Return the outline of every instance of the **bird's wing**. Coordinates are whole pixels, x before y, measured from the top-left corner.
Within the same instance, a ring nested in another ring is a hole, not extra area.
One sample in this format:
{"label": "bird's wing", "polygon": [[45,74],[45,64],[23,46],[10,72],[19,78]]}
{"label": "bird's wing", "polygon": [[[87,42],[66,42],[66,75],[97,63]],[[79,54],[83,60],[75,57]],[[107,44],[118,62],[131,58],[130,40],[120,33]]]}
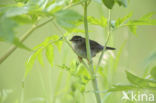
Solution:
{"label": "bird's wing", "polygon": [[97,50],[97,52],[101,51],[103,48],[104,47],[95,41],[91,40],[90,39],[90,44],[91,50]]}

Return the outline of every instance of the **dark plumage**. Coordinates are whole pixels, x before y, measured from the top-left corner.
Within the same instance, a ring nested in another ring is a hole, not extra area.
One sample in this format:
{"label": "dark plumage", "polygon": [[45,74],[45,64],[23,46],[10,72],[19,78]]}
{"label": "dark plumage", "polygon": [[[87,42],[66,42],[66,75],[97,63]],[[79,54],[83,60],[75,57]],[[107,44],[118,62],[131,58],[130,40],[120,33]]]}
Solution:
{"label": "dark plumage", "polygon": [[[78,56],[83,58],[87,58],[86,49],[86,47],[85,38],[84,38],[80,36],[73,36],[70,41],[72,42],[73,48]],[[92,57],[96,56],[96,54],[103,50],[104,47],[100,44],[93,40],[89,40],[90,44],[91,51],[91,55]],[[115,48],[110,47],[106,47],[106,50],[115,50]]]}

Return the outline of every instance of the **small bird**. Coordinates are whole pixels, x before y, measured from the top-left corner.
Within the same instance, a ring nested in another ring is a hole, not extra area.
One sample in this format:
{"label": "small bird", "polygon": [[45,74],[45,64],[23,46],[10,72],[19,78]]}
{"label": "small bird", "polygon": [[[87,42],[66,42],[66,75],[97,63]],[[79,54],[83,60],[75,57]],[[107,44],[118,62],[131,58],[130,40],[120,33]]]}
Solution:
{"label": "small bird", "polygon": [[[72,42],[72,46],[77,55],[78,55],[80,61],[81,60],[84,58],[87,59],[86,45],[85,38],[84,38],[80,36],[75,35],[77,36],[73,36],[70,41]],[[92,58],[96,56],[96,54],[103,50],[104,46],[103,46],[95,41],[93,40],[89,40],[91,52],[91,56]],[[110,47],[106,47],[106,50],[115,50],[115,48]]]}

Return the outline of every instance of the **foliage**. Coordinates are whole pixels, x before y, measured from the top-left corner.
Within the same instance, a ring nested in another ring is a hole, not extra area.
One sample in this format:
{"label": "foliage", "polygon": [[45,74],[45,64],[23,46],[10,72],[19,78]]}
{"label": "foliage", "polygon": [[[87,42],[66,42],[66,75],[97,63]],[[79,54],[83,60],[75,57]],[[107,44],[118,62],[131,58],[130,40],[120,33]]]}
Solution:
{"label": "foliage", "polygon": [[[32,69],[37,59],[41,66],[44,66],[44,57],[46,57],[47,62],[54,68],[54,55],[55,57],[54,51],[56,47],[60,51],[64,51],[60,49],[62,48],[63,41],[67,43],[70,48],[71,46],[66,37],[73,33],[81,33],[87,35],[88,31],[88,24],[93,25],[100,26],[108,34],[110,34],[112,30],[118,29],[122,27],[128,27],[131,32],[136,35],[137,26],[152,25],[156,25],[156,20],[151,18],[156,14],[154,12],[146,14],[138,19],[132,19],[132,12],[123,17],[118,18],[115,20],[111,20],[109,13],[109,17],[102,16],[99,18],[92,16],[88,16],[83,19],[83,15],[75,10],[69,8],[73,6],[79,5],[86,6],[84,5],[90,6],[89,5],[92,0],[32,0],[14,0],[17,1],[13,4],[3,5],[0,9],[0,42],[8,42],[20,48],[23,48],[32,52],[32,54],[29,58],[25,63],[26,67],[25,71],[24,78],[26,78]],[[93,73],[91,73],[87,69],[89,69],[85,67],[92,67],[94,64],[81,65],[87,62],[80,63],[74,62],[76,61],[71,61],[70,65],[64,64],[59,65],[58,67],[65,71],[75,79],[70,82],[70,91],[69,95],[76,98],[77,94],[85,95],[83,94],[86,93],[86,88],[90,81],[93,82],[93,86],[94,90],[97,90],[98,85],[94,81],[98,78],[97,74],[99,74],[99,78],[103,81],[102,86],[108,92],[119,91],[123,91],[143,89],[150,89],[155,90],[156,86],[156,66],[147,69],[151,71],[146,74],[151,76],[147,78],[137,76],[127,71],[126,72],[127,79],[131,84],[121,85],[116,84],[112,86],[115,75],[119,65],[120,57],[123,51],[127,41],[123,42],[123,43],[115,54],[111,52],[105,53],[105,60],[102,60],[102,65],[97,68],[98,70],[94,72],[94,68],[93,69]],[[17,30],[16,30],[19,26],[28,25],[33,25],[31,31],[27,33],[27,35],[24,39],[30,35],[33,31],[51,21],[47,21],[42,24],[41,21],[45,19],[50,19],[48,18],[53,18],[59,26],[55,28],[61,27],[66,33],[61,32],[61,37],[57,35],[52,34],[51,36],[46,38],[43,42],[39,44],[32,49],[29,48],[23,44],[23,40],[17,36]],[[120,6],[127,7],[128,3],[128,0],[94,0],[94,1],[104,5],[110,11],[116,3]],[[150,56],[146,63],[149,64],[155,60],[155,53],[151,56]],[[46,102],[45,98],[35,98],[29,102],[38,101],[42,101]],[[82,25],[84,21],[85,24],[85,30],[79,29]],[[100,91],[94,91],[97,98]],[[4,101],[6,97],[1,96],[0,101]],[[81,102],[77,99],[72,101]],[[108,96],[109,95],[105,95],[105,101]],[[56,93],[54,97],[56,99]],[[94,67],[97,67],[95,64]],[[62,79],[60,75],[60,79]]]}
{"label": "foliage", "polygon": [[6,89],[2,89],[0,92],[0,103],[4,103],[8,97],[13,91],[14,90]]}
{"label": "foliage", "polygon": [[29,58],[26,62],[26,66],[25,77],[26,79],[26,77],[32,68],[34,64],[36,59],[38,59],[38,60],[42,67],[43,66],[44,66],[43,58],[42,55],[45,49],[45,53],[48,61],[51,65],[52,66],[53,66],[54,54],[54,46],[55,44],[60,51],[62,44],[62,36],[60,39],[57,35],[53,35],[51,36],[46,38],[45,41],[35,47],[34,46],[34,51],[35,51]]}
{"label": "foliage", "polygon": [[[120,91],[135,90],[144,89],[148,89],[151,90],[149,89],[155,90],[156,86],[156,78],[155,80],[151,80],[142,78],[139,77],[134,75],[131,73],[127,71],[126,72],[127,78],[131,84],[129,85],[114,85],[113,88],[108,89],[108,92],[116,91]],[[153,71],[152,75],[156,75]],[[154,68],[153,68],[151,72],[152,72]]]}
{"label": "foliage", "polygon": [[65,64],[61,66],[58,66],[64,70],[68,71],[72,76],[76,78],[76,81],[74,81],[74,85],[73,83],[71,88],[73,92],[77,90],[77,88],[80,92],[84,93],[82,92],[85,92],[85,87],[87,84],[91,79],[91,77],[89,73],[85,67],[83,65],[73,61],[70,66],[66,66]]}
{"label": "foliage", "polygon": [[104,4],[108,9],[112,9],[115,3],[118,3],[119,6],[122,6],[127,7],[128,1],[129,0],[102,0]]}

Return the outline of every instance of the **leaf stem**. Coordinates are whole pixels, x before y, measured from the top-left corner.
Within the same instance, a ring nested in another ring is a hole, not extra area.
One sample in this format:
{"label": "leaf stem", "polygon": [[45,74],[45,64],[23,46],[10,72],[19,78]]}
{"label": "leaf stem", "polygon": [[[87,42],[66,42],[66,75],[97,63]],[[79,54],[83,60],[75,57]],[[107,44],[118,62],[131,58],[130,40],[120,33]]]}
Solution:
{"label": "leaf stem", "polygon": [[[28,30],[25,34],[20,37],[20,42],[24,42],[32,33],[33,32],[39,28],[43,26],[53,20],[55,18],[52,18],[48,20],[41,24],[37,25],[33,25],[32,28]],[[18,47],[14,45],[12,46],[11,46],[5,54],[1,57],[0,58],[0,64],[4,62],[17,48]]]}
{"label": "leaf stem", "polygon": [[[92,59],[91,56],[90,45],[88,32],[88,28],[87,13],[87,5],[88,7],[87,0],[84,5],[84,22],[85,34],[86,42],[85,40],[86,44],[87,54],[87,58],[89,62],[89,64],[88,62],[90,72],[93,79],[92,80],[92,84],[94,91],[99,91],[97,83],[97,79],[96,79],[94,70],[93,65]],[[96,92],[95,93],[97,103],[101,103],[101,101],[100,94]]]}
{"label": "leaf stem", "polygon": [[97,71],[99,67],[103,57],[105,50],[106,52],[106,47],[108,43],[109,39],[111,35],[110,31],[111,33],[111,10],[109,8],[108,15],[108,28],[107,33],[108,35],[105,43],[104,48],[100,56],[95,70]]}

